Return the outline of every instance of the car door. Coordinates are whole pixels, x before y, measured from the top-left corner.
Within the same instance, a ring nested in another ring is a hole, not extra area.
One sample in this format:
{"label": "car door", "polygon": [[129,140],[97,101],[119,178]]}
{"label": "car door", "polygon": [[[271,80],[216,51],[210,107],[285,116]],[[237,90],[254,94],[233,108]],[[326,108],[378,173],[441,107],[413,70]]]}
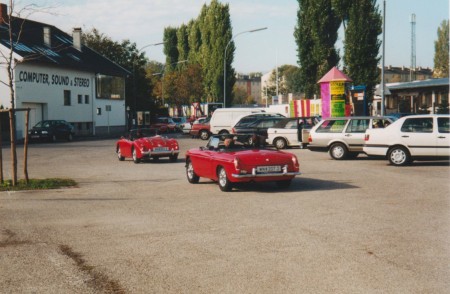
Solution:
{"label": "car door", "polygon": [[350,120],[345,131],[344,137],[346,142],[349,147],[349,151],[354,151],[361,152],[363,147],[364,141],[365,131],[369,128],[370,120],[369,118],[356,118]]}
{"label": "car door", "polygon": [[191,160],[195,171],[197,175],[201,177],[212,178],[213,176],[212,166],[212,162],[214,155],[217,151],[219,144],[219,138],[214,137],[211,138],[206,147],[201,147],[201,150],[195,152],[195,155],[191,156]]}
{"label": "car door", "polygon": [[297,120],[290,120],[290,121],[286,123],[285,127],[283,130],[283,134],[287,140],[289,145],[297,145],[299,144],[298,137],[299,135],[298,124]]}
{"label": "car door", "polygon": [[436,142],[437,136],[437,132],[433,132],[433,117],[412,117],[406,119],[403,123],[401,129],[401,143],[408,147],[412,156],[436,156],[437,154]]}
{"label": "car door", "polygon": [[436,142],[437,148],[437,155],[440,156],[450,156],[450,117],[438,117],[436,118],[437,122],[437,138]]}

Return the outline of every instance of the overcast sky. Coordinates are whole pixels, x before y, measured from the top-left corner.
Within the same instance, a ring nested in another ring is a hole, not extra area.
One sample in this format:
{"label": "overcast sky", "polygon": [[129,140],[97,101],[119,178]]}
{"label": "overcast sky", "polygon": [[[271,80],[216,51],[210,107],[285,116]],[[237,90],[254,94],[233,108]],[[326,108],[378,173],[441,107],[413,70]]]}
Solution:
{"label": "overcast sky", "polygon": [[[70,34],[73,27],[80,27],[85,31],[95,28],[117,42],[127,39],[137,44],[138,48],[162,41],[164,28],[168,26],[177,27],[198,16],[202,6],[211,0],[75,0],[54,1],[46,0],[15,0],[17,8],[30,3],[52,8],[44,10],[52,13],[35,13],[28,18],[56,26]],[[277,65],[288,64],[297,64],[297,52],[293,34],[297,18],[298,2],[294,0],[229,0],[220,2],[229,4],[234,35],[244,31],[264,27],[269,29],[259,32],[243,34],[235,38],[236,51],[233,65],[240,73],[259,72],[267,72]],[[386,0],[386,44],[385,65],[400,66],[411,66],[411,27],[410,18],[413,12],[416,16],[416,66],[433,67],[434,42],[437,38],[437,29],[443,20],[449,18],[449,0]],[[145,49],[146,55],[149,59],[164,62],[162,46],[153,46]],[[383,7],[383,0],[377,0],[381,11]]]}

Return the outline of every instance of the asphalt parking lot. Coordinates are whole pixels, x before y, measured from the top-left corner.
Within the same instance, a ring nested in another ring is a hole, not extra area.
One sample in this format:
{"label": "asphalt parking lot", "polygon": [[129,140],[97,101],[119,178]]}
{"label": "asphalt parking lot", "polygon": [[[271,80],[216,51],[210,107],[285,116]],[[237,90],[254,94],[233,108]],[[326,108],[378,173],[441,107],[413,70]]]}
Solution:
{"label": "asphalt parking lot", "polygon": [[[68,177],[78,181],[79,187],[45,191],[0,192],[0,292],[5,293],[448,293],[450,286],[450,162],[416,162],[411,166],[401,168],[389,166],[386,160],[375,160],[362,156],[350,161],[333,161],[327,154],[298,149],[288,149],[298,156],[302,172],[287,190],[279,190],[272,184],[247,185],[228,193],[221,192],[215,183],[204,179],[195,185],[187,183],[183,162],[185,150],[203,145],[205,141],[179,136],[182,153],[175,164],[163,159],[157,162],[134,164],[131,160],[117,161],[113,139],[30,145],[28,162],[30,178]],[[3,149],[5,179],[10,177],[9,149]],[[22,160],[19,160],[19,177],[22,170]]]}

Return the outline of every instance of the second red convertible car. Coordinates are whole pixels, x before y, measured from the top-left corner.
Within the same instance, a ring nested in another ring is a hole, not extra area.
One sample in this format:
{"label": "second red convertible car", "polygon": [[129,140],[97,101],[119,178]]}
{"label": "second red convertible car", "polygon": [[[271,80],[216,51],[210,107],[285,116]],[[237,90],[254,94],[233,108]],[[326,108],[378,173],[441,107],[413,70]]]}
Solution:
{"label": "second red convertible car", "polygon": [[297,157],[293,154],[280,151],[261,148],[254,146],[248,144],[248,136],[236,136],[226,137],[218,135],[211,137],[206,147],[195,148],[187,151],[186,156],[186,172],[187,178],[190,183],[198,183],[201,177],[211,179],[218,182],[219,186],[222,191],[230,191],[236,183],[247,182],[261,182],[272,181],[282,188],[287,188],[295,176],[300,174],[299,169],[299,163]]}
{"label": "second red convertible car", "polygon": [[147,128],[137,129],[130,130],[129,134],[125,137],[121,137],[116,144],[116,150],[119,161],[122,161],[126,158],[132,158],[135,163],[139,163],[141,160],[153,158],[155,161],[162,157],[169,157],[170,161],[174,162],[177,160],[179,152],[179,146],[177,140],[165,137],[159,136],[157,129]]}

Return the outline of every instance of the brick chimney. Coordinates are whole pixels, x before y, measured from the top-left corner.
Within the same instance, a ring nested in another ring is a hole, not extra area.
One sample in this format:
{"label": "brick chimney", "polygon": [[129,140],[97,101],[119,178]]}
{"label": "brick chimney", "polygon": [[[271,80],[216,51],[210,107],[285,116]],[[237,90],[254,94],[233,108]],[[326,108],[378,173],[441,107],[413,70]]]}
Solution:
{"label": "brick chimney", "polygon": [[45,26],[43,28],[43,37],[44,43],[47,47],[51,47],[51,28],[46,26]]}
{"label": "brick chimney", "polygon": [[7,22],[8,18],[8,8],[6,4],[0,3],[0,24],[2,24],[6,22]]}
{"label": "brick chimney", "polygon": [[81,51],[81,46],[82,46],[81,42],[81,38],[82,32],[81,28],[74,28],[73,31],[72,35],[73,37],[73,47],[80,51]]}

